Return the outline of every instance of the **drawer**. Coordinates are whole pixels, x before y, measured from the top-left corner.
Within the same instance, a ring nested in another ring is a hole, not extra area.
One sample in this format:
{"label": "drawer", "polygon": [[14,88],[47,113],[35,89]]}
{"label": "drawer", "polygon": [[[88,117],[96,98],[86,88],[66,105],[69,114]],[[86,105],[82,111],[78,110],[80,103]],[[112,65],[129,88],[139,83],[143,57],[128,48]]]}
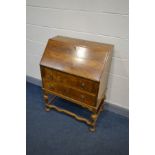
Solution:
{"label": "drawer", "polygon": [[98,92],[98,84],[97,82],[86,79],[79,77],[75,76],[62,72],[51,69],[45,68],[42,69],[43,75],[43,80],[50,82],[60,83],[64,85],[85,91],[95,94],[99,93]]}
{"label": "drawer", "polygon": [[69,88],[57,83],[52,82],[54,83],[45,82],[44,85],[45,89],[49,90],[58,94],[63,95],[70,98],[75,100],[78,101],[79,101],[88,105],[95,106],[96,100],[96,96],[94,95],[89,94],[82,92],[80,92],[80,91],[73,88]]}

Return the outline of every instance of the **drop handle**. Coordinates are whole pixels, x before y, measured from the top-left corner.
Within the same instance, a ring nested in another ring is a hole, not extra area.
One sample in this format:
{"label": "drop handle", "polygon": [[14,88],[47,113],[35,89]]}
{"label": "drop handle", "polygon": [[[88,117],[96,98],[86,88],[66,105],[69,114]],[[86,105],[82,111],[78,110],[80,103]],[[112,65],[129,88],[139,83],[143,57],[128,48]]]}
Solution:
{"label": "drop handle", "polygon": [[83,88],[85,85],[85,83],[82,82],[81,85]]}
{"label": "drop handle", "polygon": [[53,82],[52,84],[51,82],[49,85],[49,88],[53,88],[54,86]]}
{"label": "drop handle", "polygon": [[81,99],[84,99],[86,97],[83,95],[81,95]]}

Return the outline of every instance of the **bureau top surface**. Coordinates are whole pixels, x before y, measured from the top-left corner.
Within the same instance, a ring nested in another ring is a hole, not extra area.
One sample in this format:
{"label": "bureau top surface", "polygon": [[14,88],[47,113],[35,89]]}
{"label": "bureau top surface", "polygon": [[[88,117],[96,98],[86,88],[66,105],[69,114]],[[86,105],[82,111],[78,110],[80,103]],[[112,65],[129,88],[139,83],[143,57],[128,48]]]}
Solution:
{"label": "bureau top surface", "polygon": [[113,45],[100,43],[89,41],[60,36],[56,36],[55,38],[49,39],[43,55],[41,60],[40,65],[44,66],[64,72],[82,77],[93,80],[98,81],[100,80],[100,77],[104,69],[105,64],[107,63],[108,59],[111,54],[113,47]]}

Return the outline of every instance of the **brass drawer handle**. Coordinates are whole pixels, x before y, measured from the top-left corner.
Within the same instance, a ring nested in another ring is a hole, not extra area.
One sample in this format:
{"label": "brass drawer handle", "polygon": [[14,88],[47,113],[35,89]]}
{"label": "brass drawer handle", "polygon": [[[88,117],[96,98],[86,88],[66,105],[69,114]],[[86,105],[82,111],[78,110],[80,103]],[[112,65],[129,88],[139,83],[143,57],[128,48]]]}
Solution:
{"label": "brass drawer handle", "polygon": [[83,83],[82,81],[81,86],[84,87],[85,85],[84,81]]}
{"label": "brass drawer handle", "polygon": [[52,84],[51,82],[49,85],[49,88],[53,88],[54,86],[53,82]]}
{"label": "brass drawer handle", "polygon": [[86,97],[83,95],[81,95],[81,99],[84,99]]}

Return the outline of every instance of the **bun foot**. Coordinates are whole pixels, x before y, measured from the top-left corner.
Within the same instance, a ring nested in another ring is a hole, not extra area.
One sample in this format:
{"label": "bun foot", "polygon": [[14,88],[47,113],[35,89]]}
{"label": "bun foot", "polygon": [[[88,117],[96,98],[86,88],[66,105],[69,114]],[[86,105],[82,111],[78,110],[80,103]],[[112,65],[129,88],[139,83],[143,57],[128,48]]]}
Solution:
{"label": "bun foot", "polygon": [[50,111],[50,108],[45,107],[45,111],[48,112]]}
{"label": "bun foot", "polygon": [[92,127],[90,127],[89,130],[91,132],[95,132],[96,131],[96,127],[94,126]]}

